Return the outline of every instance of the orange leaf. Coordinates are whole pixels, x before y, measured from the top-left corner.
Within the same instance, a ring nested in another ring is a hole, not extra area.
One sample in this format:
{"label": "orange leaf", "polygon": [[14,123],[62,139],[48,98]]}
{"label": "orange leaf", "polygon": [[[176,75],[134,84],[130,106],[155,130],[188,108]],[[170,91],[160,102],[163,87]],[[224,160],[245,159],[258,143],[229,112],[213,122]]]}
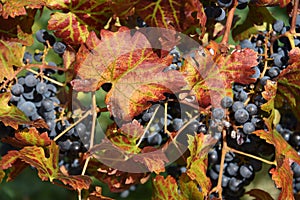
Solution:
{"label": "orange leaf", "polygon": [[178,187],[177,183],[175,179],[169,175],[165,178],[162,176],[161,175],[157,175],[153,180],[152,182],[153,184],[153,192],[152,199],[159,200],[164,200],[168,199],[173,200],[183,200],[184,198],[178,192]]}

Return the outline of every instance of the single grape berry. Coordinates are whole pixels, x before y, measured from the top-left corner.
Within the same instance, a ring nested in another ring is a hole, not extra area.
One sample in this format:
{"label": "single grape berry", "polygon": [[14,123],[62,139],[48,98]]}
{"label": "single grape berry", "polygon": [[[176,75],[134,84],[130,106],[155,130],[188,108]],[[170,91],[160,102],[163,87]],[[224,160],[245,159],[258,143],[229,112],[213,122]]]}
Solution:
{"label": "single grape berry", "polygon": [[254,130],[255,132],[255,127],[253,123],[249,122],[246,122],[243,126],[243,131],[244,133],[249,134],[253,132]]}
{"label": "single grape berry", "polygon": [[224,7],[230,7],[232,3],[232,0],[218,0],[218,2],[219,6]]}
{"label": "single grape berry", "polygon": [[219,7],[214,10],[216,10],[215,15],[215,20],[217,21],[221,21],[225,19],[226,15],[225,10]]}
{"label": "single grape berry", "polygon": [[22,60],[24,64],[27,64],[32,63],[33,59],[33,57],[31,53],[27,52],[25,52],[23,58],[23,60]]}
{"label": "single grape berry", "polygon": [[232,98],[227,96],[223,98],[222,98],[221,102],[221,106],[224,108],[228,108],[232,106],[233,102]]}
{"label": "single grape berry", "polygon": [[39,82],[36,87],[36,90],[39,94],[43,94],[47,92],[48,90],[47,84],[43,82]]}
{"label": "single grape berry", "polygon": [[223,119],[225,115],[225,113],[223,109],[221,108],[215,108],[214,110],[213,108],[212,115],[215,119]]}
{"label": "single grape berry", "polygon": [[38,30],[35,35],[37,40],[42,43],[45,43],[47,41],[44,39],[44,35],[48,32],[44,29],[40,29],[42,30]]}
{"label": "single grape berry", "polygon": [[25,78],[25,85],[29,87],[33,87],[37,85],[38,81],[36,77],[34,75],[30,74],[31,75],[27,75]]}
{"label": "single grape berry", "polygon": [[256,66],[252,68],[255,72],[253,72],[255,73],[250,76],[251,78],[255,78],[255,79],[259,78],[261,73],[260,74],[260,69]]}
{"label": "single grape berry", "polygon": [[36,114],[37,109],[36,108],[34,104],[32,102],[28,101],[24,103],[19,106],[19,109],[24,112],[25,115],[29,117],[34,116],[32,115]]}
{"label": "single grape berry", "polygon": [[284,26],[284,22],[281,20],[276,20],[273,25],[273,30],[277,32],[278,33],[280,33]]}
{"label": "single grape berry", "polygon": [[13,85],[11,89],[12,94],[16,96],[20,96],[24,91],[24,87],[20,84],[16,83],[18,84]]}
{"label": "single grape berry", "polygon": [[234,113],[234,117],[237,122],[243,124],[249,119],[249,114],[246,110],[242,108],[243,109],[239,109]]}
{"label": "single grape berry", "polygon": [[60,42],[55,42],[53,45],[53,50],[58,54],[63,54],[66,49],[66,45],[64,43]]}
{"label": "single grape berry", "polygon": [[233,103],[232,108],[233,112],[235,112],[239,109],[245,108],[244,107],[244,103],[240,101],[237,101]]}
{"label": "single grape berry", "polygon": [[256,105],[252,103],[249,103],[246,107],[247,112],[248,110],[249,115],[253,115],[257,114],[257,112],[258,110]]}

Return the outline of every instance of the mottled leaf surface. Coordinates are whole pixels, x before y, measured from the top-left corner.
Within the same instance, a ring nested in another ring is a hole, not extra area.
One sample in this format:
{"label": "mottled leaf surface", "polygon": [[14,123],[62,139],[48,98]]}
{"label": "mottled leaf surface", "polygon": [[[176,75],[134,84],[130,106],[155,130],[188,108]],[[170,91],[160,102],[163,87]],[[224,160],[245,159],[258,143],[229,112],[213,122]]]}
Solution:
{"label": "mottled leaf surface", "polygon": [[265,191],[258,189],[251,189],[251,190],[245,193],[246,194],[247,194],[255,198],[254,200],[273,200],[273,199],[269,193]]}
{"label": "mottled leaf surface", "polygon": [[198,102],[201,107],[207,107],[208,105],[212,105],[218,107],[220,106],[220,101],[226,94],[230,96],[233,94],[231,90],[233,82],[237,83],[246,84],[254,83],[256,79],[250,77],[254,72],[253,67],[259,63],[256,61],[257,53],[250,49],[246,49],[239,51],[235,51],[228,55],[221,54],[212,48],[202,48],[195,51],[190,52],[190,54],[186,56],[186,62],[181,69],[189,85],[189,87],[195,95]]}
{"label": "mottled leaf surface", "polygon": [[178,193],[178,186],[176,181],[173,177],[169,175],[165,178],[163,176],[159,175],[158,175],[152,180],[153,186],[153,192],[152,199],[155,200],[164,200],[169,199],[184,200],[184,197]]}
{"label": "mottled leaf surface", "polygon": [[295,115],[299,118],[300,116],[300,95],[299,97],[300,89],[300,63],[299,59],[300,53],[300,48],[296,47],[289,52],[289,64],[287,68],[283,70],[277,78],[278,84],[277,95],[275,101],[279,104],[284,104],[289,103]]}
{"label": "mottled leaf surface", "polygon": [[88,197],[87,200],[113,200],[112,198],[103,196],[102,193],[102,188],[98,186],[96,186],[95,189],[95,191],[91,192]]}
{"label": "mottled leaf surface", "polygon": [[181,193],[184,197],[186,199],[193,200],[204,199],[203,194],[204,193],[200,192],[196,182],[190,179],[190,177],[186,174],[182,174],[179,178],[179,184]]}
{"label": "mottled leaf surface", "polygon": [[254,3],[258,6],[278,6],[278,5],[283,8],[284,7],[288,5],[291,1],[292,0],[255,0]]}
{"label": "mottled leaf surface", "polygon": [[75,90],[84,91],[92,91],[96,90],[105,83],[112,83],[112,88],[106,96],[106,101],[109,110],[117,119],[121,119],[125,121],[130,120],[135,116],[150,106],[149,101],[156,101],[165,99],[164,93],[169,92],[177,92],[186,84],[179,72],[174,70],[163,72],[163,69],[171,63],[171,55],[160,59],[152,50],[151,45],[145,36],[141,33],[137,32],[132,36],[127,28],[120,28],[120,31],[114,33],[106,30],[101,31],[101,40],[98,39],[94,33],[91,33],[85,45],[82,45],[77,55],[75,69],[78,73],[79,78],[72,81]]}

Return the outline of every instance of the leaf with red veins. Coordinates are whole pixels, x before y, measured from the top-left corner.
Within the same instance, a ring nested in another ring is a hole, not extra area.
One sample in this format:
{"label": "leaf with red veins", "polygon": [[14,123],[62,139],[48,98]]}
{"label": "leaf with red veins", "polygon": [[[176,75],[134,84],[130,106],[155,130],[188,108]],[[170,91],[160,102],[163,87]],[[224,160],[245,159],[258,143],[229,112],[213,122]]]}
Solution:
{"label": "leaf with red veins", "polygon": [[139,162],[147,166],[150,172],[154,172],[157,174],[158,174],[165,171],[165,164],[169,162],[168,158],[167,158],[165,153],[160,149],[157,149],[153,147],[144,147],[142,151],[143,154],[135,156],[133,159],[134,161]]}
{"label": "leaf with red veins", "polygon": [[0,11],[0,15],[1,17],[1,14],[4,19],[8,19],[10,17],[14,18],[18,16],[24,15],[28,14],[27,13],[26,9],[29,8],[34,9],[38,9],[42,8],[45,4],[45,1],[43,0],[25,0],[27,1],[19,0],[2,0],[3,6],[2,4],[2,8]]}
{"label": "leaf with red veins", "polygon": [[109,197],[106,197],[102,195],[102,188],[100,186],[96,186],[95,189],[96,190],[89,194],[89,195],[87,199],[88,200],[115,200]]}
{"label": "leaf with red veins", "polygon": [[260,130],[253,132],[255,134],[266,141],[268,143],[274,145],[275,149],[275,155],[276,167],[270,170],[270,172],[272,175],[272,179],[274,180],[277,187],[281,188],[281,192],[279,198],[281,200],[289,199],[293,199],[291,195],[293,195],[293,185],[292,187],[293,174],[290,166],[292,162],[296,162],[300,165],[300,157],[297,152],[293,147],[289,145],[283,137],[276,130],[272,130],[269,122],[265,118],[265,123],[270,131]]}
{"label": "leaf with red veins", "polygon": [[78,19],[74,14],[70,12],[66,13],[61,13],[57,12],[53,14],[52,14],[50,19],[48,22],[48,29],[50,30],[54,30],[57,37],[61,38],[67,43],[71,45],[74,45],[83,44],[86,40],[89,34],[88,27],[89,26],[80,23]]}
{"label": "leaf with red veins", "polygon": [[[203,6],[200,1],[193,0],[181,1],[168,0],[166,1],[156,1],[154,2],[150,0],[145,0],[143,1],[139,1],[135,6],[136,12],[149,26],[154,27],[160,27],[170,29],[174,29],[183,32],[187,31],[191,26],[195,26],[199,27],[204,28],[206,23],[206,16],[204,12]],[[193,16],[194,13],[196,13],[196,17]]]}
{"label": "leaf with red veins", "polygon": [[176,181],[173,177],[169,175],[165,178],[163,176],[159,175],[158,175],[152,180],[153,188],[153,192],[152,199],[159,200],[173,199],[180,200],[184,200],[184,197],[178,193],[178,186]]}
{"label": "leaf with red veins", "polygon": [[186,57],[186,61],[181,70],[184,74],[190,88],[198,101],[199,105],[204,108],[210,105],[217,107],[220,107],[220,101],[225,95],[232,96],[232,83],[248,84],[253,83],[257,80],[250,77],[255,71],[251,68],[257,65],[257,53],[250,49],[244,49],[240,51],[235,51],[229,55],[225,56],[211,48],[201,48],[191,52]]}
{"label": "leaf with red veins", "polygon": [[5,78],[9,79],[10,80],[14,78],[15,78],[15,76],[13,66],[20,67],[23,65],[22,60],[25,50],[20,43],[15,42],[11,42],[0,40],[0,81],[1,81]]}
{"label": "leaf with red veins", "polygon": [[75,190],[89,189],[91,183],[91,179],[87,176],[81,175],[76,175],[66,176],[60,173],[59,174],[56,178],[56,179],[60,181],[66,185],[70,186]]}
{"label": "leaf with red veins", "polygon": [[300,53],[300,48],[296,47],[289,52],[289,64],[286,69],[284,69],[276,79],[278,83],[277,93],[275,101],[275,103],[280,104],[281,106],[287,102],[291,105],[293,111],[296,117],[300,118],[300,95],[299,97],[300,89],[300,63],[299,59]]}
{"label": "leaf with red veins", "polygon": [[47,132],[45,132],[41,134],[34,128],[33,127],[26,130],[27,129],[15,133],[15,137],[11,137],[3,138],[1,141],[9,144],[15,147],[21,148],[27,146],[34,146],[43,147],[48,146],[51,142],[50,138],[48,136]]}
{"label": "leaf with red veins", "polygon": [[11,94],[9,93],[4,93],[0,94],[0,121],[2,121],[3,122],[5,126],[10,126],[17,130],[19,124],[30,124],[31,122],[22,111],[17,108],[16,106],[12,105],[8,105],[8,103],[11,97]]}
{"label": "leaf with red veins", "polygon": [[143,134],[144,133],[144,129],[141,125],[137,120],[134,120],[130,123],[125,124],[117,131],[115,131],[116,127],[115,126],[117,125],[113,124],[109,129],[107,129],[106,135],[109,140],[115,145],[122,150],[123,150],[127,153],[138,153],[142,150],[136,145],[136,143]]}
{"label": "leaf with red veins", "polygon": [[74,45],[83,44],[88,36],[88,32],[92,30],[97,32],[105,26],[109,19],[113,14],[109,5],[109,2],[105,0],[90,1],[72,0],[67,0],[63,1],[52,1],[47,4],[48,8],[62,10],[64,13],[57,12],[52,15],[48,23],[48,30],[55,30],[54,34],[58,37],[62,38],[64,41]]}
{"label": "leaf with red veins", "polygon": [[202,134],[199,134],[194,137],[188,135],[188,144],[189,144],[188,148],[190,152],[190,156],[187,159],[187,175],[192,179],[190,180],[195,180],[202,189],[204,195],[207,195],[212,185],[210,179],[206,176],[207,166],[207,156],[210,149],[214,146],[217,141],[216,139],[209,135],[205,135],[201,133]]}
{"label": "leaf with red veins", "polygon": [[189,176],[187,174],[183,173],[179,178],[179,185],[181,194],[183,195],[185,199],[193,199],[191,200],[200,199],[204,199],[203,193],[200,191],[195,181],[191,180]]}
{"label": "leaf with red veins", "polygon": [[128,121],[149,107],[151,102],[165,99],[164,93],[177,93],[186,84],[182,75],[177,70],[163,71],[172,61],[172,56],[168,56],[160,59],[152,50],[152,46],[147,39],[142,33],[137,32],[132,36],[129,29],[121,27],[118,32],[112,32],[105,30],[101,30],[101,40],[97,39],[95,34],[91,33],[85,45],[82,45],[76,56],[76,62],[75,69],[80,79],[76,79],[71,82],[75,90],[84,91],[94,91],[98,89],[105,83],[112,83],[112,88],[106,96],[106,103],[113,116],[124,121]]}

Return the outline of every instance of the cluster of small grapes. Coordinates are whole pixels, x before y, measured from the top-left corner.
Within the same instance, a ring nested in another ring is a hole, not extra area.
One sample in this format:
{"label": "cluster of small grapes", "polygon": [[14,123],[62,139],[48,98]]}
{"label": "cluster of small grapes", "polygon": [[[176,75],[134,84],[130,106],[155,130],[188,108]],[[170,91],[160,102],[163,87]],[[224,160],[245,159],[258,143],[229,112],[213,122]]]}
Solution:
{"label": "cluster of small grapes", "polygon": [[[233,0],[217,0],[217,2],[215,3],[209,2],[209,5],[205,6],[205,13],[208,19],[211,20],[218,22],[224,21],[226,17],[226,9],[230,8],[232,6],[233,2]],[[239,9],[243,9],[247,7],[249,0],[238,0],[238,4],[237,8]]]}

